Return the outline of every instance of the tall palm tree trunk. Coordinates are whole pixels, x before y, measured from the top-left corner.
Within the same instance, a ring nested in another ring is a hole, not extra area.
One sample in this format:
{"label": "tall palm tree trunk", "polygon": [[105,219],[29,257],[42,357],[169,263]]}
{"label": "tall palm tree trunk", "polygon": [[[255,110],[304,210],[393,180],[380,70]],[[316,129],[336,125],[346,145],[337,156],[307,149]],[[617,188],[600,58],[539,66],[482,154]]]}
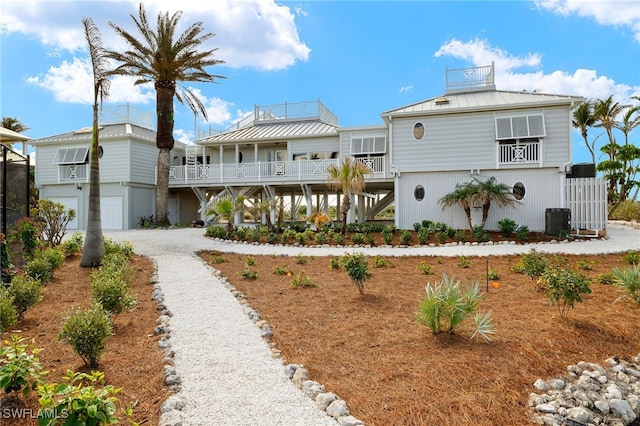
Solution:
{"label": "tall palm tree trunk", "polygon": [[168,217],[168,195],[170,164],[170,152],[174,145],[173,133],[174,125],[174,111],[173,100],[175,92],[175,83],[166,81],[164,82],[160,81],[156,83],[157,105],[157,148],[159,149],[157,167],[156,209],[155,213],[156,217],[155,223],[159,226],[166,226],[170,225]]}

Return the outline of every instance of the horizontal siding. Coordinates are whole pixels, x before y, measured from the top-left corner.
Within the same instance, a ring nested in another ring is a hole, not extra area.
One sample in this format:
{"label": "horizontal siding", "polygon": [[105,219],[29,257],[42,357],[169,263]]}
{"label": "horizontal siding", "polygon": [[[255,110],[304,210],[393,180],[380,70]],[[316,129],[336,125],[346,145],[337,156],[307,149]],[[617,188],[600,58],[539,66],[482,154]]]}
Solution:
{"label": "horizontal siding", "polygon": [[58,182],[58,165],[54,164],[53,163],[57,150],[57,146],[49,145],[51,146],[36,146],[35,178],[35,184],[39,186],[49,184],[53,184]]}
{"label": "horizontal siding", "polygon": [[131,186],[133,187],[129,187],[129,196],[125,198],[125,210],[128,206],[128,216],[124,216],[128,223],[123,224],[126,228],[134,229],[138,227],[139,219],[142,217],[149,217],[154,215],[155,207],[155,190],[152,188]]}
{"label": "horizontal siding", "polygon": [[147,144],[131,141],[126,144],[122,143],[123,155],[126,155],[126,160],[122,159],[123,166],[126,168],[130,167],[130,175],[127,174],[128,170],[118,171],[128,177],[119,180],[136,183],[155,184],[155,177],[158,155],[158,150],[155,144]]}
{"label": "horizontal siding", "polygon": [[319,138],[300,140],[294,140],[290,142],[290,154],[301,153],[323,151],[339,151],[340,145],[338,137],[333,137],[331,138]]}
{"label": "horizontal siding", "polygon": [[[403,173],[399,179],[396,192],[396,200],[399,204],[396,209],[398,227],[402,229],[412,229],[414,223],[424,220],[440,221],[458,229],[468,229],[466,217],[462,209],[457,206],[448,207],[443,210],[438,199],[453,191],[458,183],[470,182],[472,178],[469,172],[444,172],[442,173]],[[519,181],[525,185],[525,198],[515,207],[492,205],[485,228],[489,230],[498,230],[498,220],[509,217],[519,225],[527,225],[531,231],[545,231],[545,209],[562,207],[561,185],[565,177],[555,169],[528,169],[495,171],[491,174],[481,174],[478,178],[483,181],[494,175],[499,183],[503,183],[511,187]],[[425,198],[419,202],[413,196],[416,185],[422,185],[425,189]]]}

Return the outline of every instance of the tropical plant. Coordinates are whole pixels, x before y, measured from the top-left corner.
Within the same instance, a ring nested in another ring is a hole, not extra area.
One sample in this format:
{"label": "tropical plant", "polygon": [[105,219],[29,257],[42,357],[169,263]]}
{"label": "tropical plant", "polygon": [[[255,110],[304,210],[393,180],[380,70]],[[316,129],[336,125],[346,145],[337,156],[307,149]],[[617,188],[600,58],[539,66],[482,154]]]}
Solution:
{"label": "tropical plant", "polygon": [[19,318],[26,312],[28,308],[38,303],[41,299],[41,282],[24,273],[20,273],[13,277],[8,290],[10,295],[13,299],[13,303]]}
{"label": "tropical plant", "polygon": [[340,165],[330,165],[327,170],[328,172],[328,183],[331,188],[342,191],[342,202],[341,206],[342,212],[342,224],[341,233],[345,234],[347,227],[347,216],[351,206],[350,194],[354,192],[359,192],[363,190],[366,184],[365,179],[365,175],[371,173],[371,169],[355,159],[345,157]]}
{"label": "tropical plant", "polygon": [[589,100],[579,105],[573,112],[572,124],[574,128],[579,129],[585,144],[591,156],[592,163],[596,164],[595,155],[595,146],[596,138],[590,143],[588,140],[588,128],[593,126],[595,123],[595,119],[593,115],[593,102]]}
{"label": "tropical plant", "polygon": [[638,265],[640,262],[640,252],[639,252],[635,250],[629,250],[622,256],[622,260],[623,260],[629,264],[634,265]]}
{"label": "tropical plant", "polygon": [[42,384],[38,386],[39,400],[41,408],[38,420],[38,426],[46,426],[58,424],[60,416],[49,415],[46,413],[65,413],[64,425],[102,425],[115,424],[119,422],[115,415],[117,398],[115,396],[120,392],[121,388],[116,389],[111,385],[104,385],[104,373],[95,370],[90,373],[81,373],[67,370],[64,379],[65,383]]}
{"label": "tropical plant", "polygon": [[92,141],[90,153],[89,195],[88,204],[87,226],[80,266],[85,267],[95,267],[100,265],[104,249],[103,236],[101,220],[100,195],[99,146],[98,115],[98,108],[109,94],[110,84],[108,71],[109,64],[102,43],[99,31],[91,18],[83,18],[84,33],[88,44],[92,67],[93,79],[93,109],[92,132]]}
{"label": "tropical plant", "polygon": [[408,230],[404,230],[404,229],[400,231],[400,244],[403,245],[408,245],[411,241],[411,234]]}
{"label": "tropical plant", "polygon": [[67,210],[63,204],[52,201],[48,199],[39,199],[37,208],[34,210],[35,216],[43,223],[42,230],[42,240],[50,247],[55,247],[61,244],[65,234],[68,223],[76,217],[76,212],[72,209]]}
{"label": "tropical plant", "polygon": [[545,293],[549,298],[552,305],[556,304],[562,318],[566,320],[569,310],[574,307],[575,302],[582,302],[581,295],[591,293],[589,285],[589,279],[583,275],[575,272],[573,269],[560,266],[547,267],[539,279],[545,283]]}
{"label": "tropical plant", "polygon": [[22,245],[22,251],[24,258],[29,259],[33,256],[35,251],[41,246],[41,242],[40,237],[42,233],[42,228],[40,223],[29,217],[23,217],[16,222],[14,227],[9,234],[9,241],[14,242],[20,242]]}
{"label": "tropical plant", "polygon": [[450,278],[443,273],[443,279],[434,283],[429,282],[425,288],[426,296],[419,304],[416,318],[418,322],[428,327],[434,334],[445,333],[454,334],[457,327],[472,313],[476,313],[474,320],[476,325],[472,337],[482,337],[485,341],[490,341],[490,335],[496,333],[490,320],[490,313],[478,312],[479,305],[485,296],[481,293],[479,283],[475,282],[470,286],[463,288],[459,280],[452,276]]}
{"label": "tropical plant", "polygon": [[354,284],[355,284],[360,294],[364,295],[364,282],[371,277],[371,274],[368,267],[368,263],[363,253],[355,253],[353,254],[346,254],[341,257],[341,265],[345,270]]}
{"label": "tropical plant", "polygon": [[475,189],[474,201],[479,201],[482,205],[482,220],[481,225],[484,229],[492,201],[500,206],[513,205],[520,203],[513,196],[511,189],[508,185],[501,183],[497,183],[496,177],[491,177],[485,181],[482,181],[474,177],[473,182]]}
{"label": "tropical plant", "polygon": [[234,227],[234,216],[243,209],[245,198],[243,195],[238,195],[235,199],[228,197],[220,198],[216,203],[214,209],[208,211],[207,214],[214,214],[218,220],[222,219],[226,221],[227,225],[227,235],[232,235]]}
{"label": "tropical plant", "polygon": [[439,203],[442,207],[442,209],[455,205],[459,205],[464,211],[468,222],[469,230],[473,230],[473,226],[471,218],[471,209],[475,201],[476,193],[477,192],[475,186],[469,183],[462,184],[456,184],[455,190],[445,195],[439,199]]}
{"label": "tropical plant", "polygon": [[499,229],[504,237],[510,237],[517,228],[517,223],[513,220],[508,218],[504,218],[499,221],[498,222]]}
{"label": "tropical plant", "polygon": [[[11,130],[18,133],[22,133],[30,129],[26,126],[15,117],[2,117],[2,122],[1,126],[6,129]],[[13,143],[7,142],[2,142],[6,145],[11,148]]]}
{"label": "tropical plant", "polygon": [[174,98],[181,103],[186,103],[194,114],[201,113],[206,120],[207,116],[205,107],[195,92],[188,88],[179,86],[184,82],[213,82],[224,77],[210,74],[204,69],[225,62],[214,58],[214,53],[217,49],[198,51],[199,47],[214,35],[210,33],[203,33],[203,22],[190,24],[180,36],[176,32],[182,12],[178,11],[171,16],[167,13],[158,13],[156,30],[152,29],[143,6],[140,2],[138,16],[130,15],[142,38],[138,39],[125,30],[111,22],[108,23],[124,40],[130,49],[123,52],[108,51],[107,57],[120,64],[111,72],[115,75],[135,76],[135,85],[153,83],[156,91],[156,112],[157,122],[156,145],[159,150],[158,157],[155,219],[158,226],[168,226],[168,191],[170,164],[170,152],[174,145]]}
{"label": "tropical plant", "polygon": [[613,285],[625,289],[628,297],[640,305],[640,265],[636,265],[629,268],[623,269],[616,267],[613,268]]}
{"label": "tropical plant", "polygon": [[94,303],[90,309],[82,311],[78,308],[74,308],[67,312],[63,313],[62,330],[59,336],[60,340],[70,345],[88,367],[95,368],[98,366],[98,361],[105,348],[107,338],[111,336],[112,332],[112,323],[108,312],[100,305]]}
{"label": "tropical plant", "polygon": [[48,372],[42,370],[42,366],[37,356],[41,349],[36,348],[32,349],[29,354],[28,345],[23,343],[25,339],[18,336],[19,335],[11,334],[11,341],[4,341],[4,346],[0,347],[0,387],[7,394],[13,392],[20,392],[24,395],[37,388],[39,384],[43,384],[43,378]]}

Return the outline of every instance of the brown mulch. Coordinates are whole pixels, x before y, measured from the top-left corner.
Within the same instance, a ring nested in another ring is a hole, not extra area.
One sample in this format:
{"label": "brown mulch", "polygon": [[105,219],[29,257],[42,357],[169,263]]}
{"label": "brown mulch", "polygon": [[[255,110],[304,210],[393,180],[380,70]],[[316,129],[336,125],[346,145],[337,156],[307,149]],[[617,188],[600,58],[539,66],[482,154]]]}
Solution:
{"label": "brown mulch", "polygon": [[[592,294],[583,295],[583,303],[576,303],[566,322],[529,278],[511,270],[520,256],[470,257],[471,268],[458,267],[458,258],[436,257],[387,257],[394,264],[376,268],[370,257],[371,279],[365,282],[365,293],[362,297],[343,270],[329,270],[329,257],[306,257],[307,264],[299,264],[297,257],[253,256],[257,265],[249,268],[258,272],[257,280],[243,279],[238,272],[244,270],[247,256],[204,251],[200,256],[225,276],[247,297],[249,303],[270,325],[276,345],[282,352],[286,363],[302,364],[309,370],[311,379],[317,381],[346,401],[352,414],[369,425],[508,425],[530,424],[529,398],[535,379],[562,376],[567,365],[581,361],[601,363],[610,356],[630,357],[640,354],[640,307],[626,301],[615,302],[624,292],[618,288],[597,283],[596,278],[617,266],[627,266],[619,254],[588,256],[566,255],[567,265],[575,267],[578,260],[593,262],[593,270],[580,270],[593,279]],[[455,335],[435,335],[413,319],[427,282],[440,279],[443,273],[453,275],[464,283],[479,279],[485,292],[487,266],[498,272],[500,279],[489,286],[482,309],[490,310],[497,333],[490,343],[471,341],[469,330],[463,328]],[[303,271],[316,284],[315,288],[292,287],[292,279]],[[434,266],[432,275],[425,275],[416,268],[422,261]],[[292,276],[273,274],[276,266],[292,270]]]}
{"label": "brown mulch", "polygon": [[[120,408],[131,406],[133,410],[133,420],[143,425],[157,425],[160,417],[160,406],[171,394],[164,384],[163,363],[164,354],[157,346],[158,336],[153,334],[158,314],[155,301],[151,300],[152,286],[150,281],[154,271],[153,263],[149,259],[134,255],[130,262],[136,273],[132,281],[132,292],[137,302],[134,310],[120,314],[114,319],[114,333],[107,341],[106,348],[99,362],[99,370],[105,373],[105,383],[122,389],[117,395],[118,416],[121,424],[128,424],[127,417],[120,412]],[[89,275],[93,269],[79,267],[80,255],[69,258],[55,273],[51,281],[45,285],[42,292],[43,300],[28,310],[17,324],[1,336],[3,341],[10,340],[11,334],[18,334],[33,348],[42,348],[38,356],[44,370],[50,372],[45,378],[47,383],[61,383],[66,370],[88,372],[79,356],[74,353],[70,346],[58,341],[61,325],[62,314],[74,306],[88,307],[90,303]],[[38,392],[31,392],[28,396],[19,401],[4,394],[0,395],[0,405],[4,408],[22,407],[32,409],[32,415],[36,417],[38,406]],[[30,417],[29,412],[25,412],[27,418],[2,418],[1,425],[37,425],[37,420]]]}

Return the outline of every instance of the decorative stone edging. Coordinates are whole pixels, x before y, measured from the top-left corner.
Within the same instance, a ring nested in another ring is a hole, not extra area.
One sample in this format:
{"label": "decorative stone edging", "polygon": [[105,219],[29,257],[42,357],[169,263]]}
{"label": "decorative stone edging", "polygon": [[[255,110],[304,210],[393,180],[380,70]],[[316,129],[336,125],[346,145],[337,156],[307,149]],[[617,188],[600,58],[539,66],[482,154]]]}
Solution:
{"label": "decorative stone edging", "polygon": [[[309,379],[308,372],[302,365],[294,364],[285,365],[285,374],[292,381],[294,385],[315,402],[317,407],[336,420],[340,426],[364,426],[364,423],[358,419],[350,415],[346,402],[333,393],[327,392],[324,386],[319,383]],[[261,337],[265,339],[270,349],[273,358],[282,361],[282,356],[281,352],[269,338],[274,336],[268,324],[265,320],[260,319],[259,312],[252,308],[249,304],[244,294],[231,284],[218,270],[214,270],[213,273],[238,301],[242,307],[244,312],[248,317],[261,331]]]}
{"label": "decorative stone edging", "polygon": [[640,353],[630,361],[621,360],[617,356],[604,360],[605,367],[597,364],[582,362],[567,366],[568,376],[549,380],[538,379],[533,385],[540,393],[530,393],[529,404],[533,410],[532,420],[537,424],[582,426],[587,425],[625,426],[633,424],[640,424]]}

